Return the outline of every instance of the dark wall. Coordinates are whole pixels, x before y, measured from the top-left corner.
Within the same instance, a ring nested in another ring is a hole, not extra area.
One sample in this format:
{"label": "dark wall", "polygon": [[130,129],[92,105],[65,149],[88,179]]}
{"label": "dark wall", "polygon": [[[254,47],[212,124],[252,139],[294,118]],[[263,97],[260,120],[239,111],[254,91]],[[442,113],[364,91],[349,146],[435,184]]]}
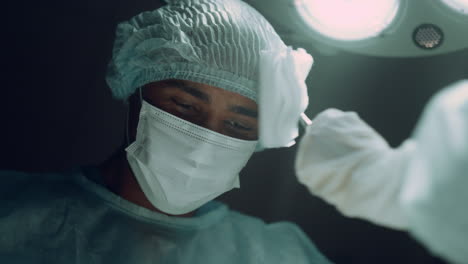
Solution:
{"label": "dark wall", "polygon": [[35,1],[12,3],[5,9],[3,42],[6,59],[4,74],[2,109],[4,148],[4,156],[0,162],[2,168],[29,170],[51,170],[63,169],[80,164],[94,163],[105,159],[120,144],[123,133],[123,104],[113,100],[104,80],[106,68],[111,55],[116,23],[125,20],[142,11],[154,9],[162,5],[159,1],[114,1],[61,1],[41,3]]}
{"label": "dark wall", "polygon": [[[76,166],[99,163],[117,149],[122,141],[125,111],[122,103],[113,100],[104,80],[107,63],[110,58],[116,23],[140,12],[161,6],[158,1],[87,0],[83,1],[41,2],[35,1],[10,3],[4,10],[3,34],[4,56],[1,120],[2,155],[0,161],[0,168],[31,171],[57,171]],[[327,256],[338,263],[443,263],[432,257],[406,234],[375,226],[359,220],[344,218],[331,207],[308,193],[295,179],[293,165],[296,147],[288,149],[271,150],[254,156],[241,176],[242,189],[233,191],[221,197],[233,207],[243,212],[260,217],[267,221],[289,220],[298,223],[310,236]],[[395,146],[409,135],[426,101],[435,91],[455,80],[468,77],[468,50],[457,53],[430,58],[400,59],[385,59],[360,56],[344,53],[335,57],[315,56],[316,63],[308,81],[311,103],[307,113],[311,116],[329,107],[356,111]]]}

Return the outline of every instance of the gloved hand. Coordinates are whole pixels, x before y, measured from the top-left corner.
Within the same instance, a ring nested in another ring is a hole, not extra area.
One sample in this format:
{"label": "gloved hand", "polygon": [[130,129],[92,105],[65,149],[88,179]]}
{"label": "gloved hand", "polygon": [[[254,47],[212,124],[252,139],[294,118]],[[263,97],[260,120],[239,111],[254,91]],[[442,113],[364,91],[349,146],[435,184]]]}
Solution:
{"label": "gloved hand", "polygon": [[295,166],[298,179],[314,194],[335,206],[342,213],[347,216],[363,218],[375,223],[397,229],[405,229],[407,224],[399,199],[403,178],[403,171],[407,165],[408,157],[414,149],[412,141],[405,142],[399,149],[392,149],[380,135],[365,123],[354,112],[344,112],[334,109],[329,109],[318,115],[308,127],[299,145]]}
{"label": "gloved hand", "polygon": [[454,263],[468,263],[468,124],[468,79],[456,83],[438,93],[427,105],[412,137],[417,145],[417,150],[414,154],[408,168],[406,179],[404,183],[401,197],[404,213],[407,217],[410,232],[433,252]]}
{"label": "gloved hand", "polygon": [[308,93],[305,81],[313,63],[313,57],[303,49],[294,50],[289,46],[281,51],[277,49],[260,52],[259,83],[258,97],[259,117],[259,146],[257,150],[269,148],[288,147],[295,144],[295,138],[299,135],[298,131],[298,122],[301,114],[307,108],[308,102]]}
{"label": "gloved hand", "polygon": [[300,144],[296,159],[296,172],[300,182],[306,185],[312,193],[334,205],[344,214],[348,216],[360,217],[384,226],[407,230],[434,253],[454,263],[466,263],[468,257],[468,79],[454,84],[438,93],[426,107],[412,137],[396,149],[390,148],[383,138],[365,123],[354,113],[346,113],[335,109],[327,110],[317,116],[306,132]]}

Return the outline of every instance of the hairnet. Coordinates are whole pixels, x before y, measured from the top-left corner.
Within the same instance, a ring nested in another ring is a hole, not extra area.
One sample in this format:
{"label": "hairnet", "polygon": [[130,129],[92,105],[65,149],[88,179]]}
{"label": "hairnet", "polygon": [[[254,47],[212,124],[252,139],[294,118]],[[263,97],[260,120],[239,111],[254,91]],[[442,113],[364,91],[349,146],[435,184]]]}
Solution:
{"label": "hairnet", "polygon": [[270,51],[284,49],[285,45],[269,23],[254,9],[247,4],[239,0],[171,0],[168,4],[156,10],[142,13],[125,22],[119,24],[116,33],[116,38],[113,50],[113,57],[108,67],[107,82],[116,98],[125,99],[138,88],[150,82],[167,79],[179,79],[193,81],[219,87],[257,101],[259,62],[260,51]]}

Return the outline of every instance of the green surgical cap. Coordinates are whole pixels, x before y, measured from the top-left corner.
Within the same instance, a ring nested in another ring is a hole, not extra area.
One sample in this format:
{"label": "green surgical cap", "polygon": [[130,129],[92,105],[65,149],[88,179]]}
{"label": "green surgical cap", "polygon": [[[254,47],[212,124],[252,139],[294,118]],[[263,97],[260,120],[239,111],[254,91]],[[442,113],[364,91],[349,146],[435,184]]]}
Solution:
{"label": "green surgical cap", "polygon": [[117,27],[112,59],[109,65],[106,80],[111,89],[114,96],[119,99],[126,99],[138,88],[148,83],[168,79],[179,79],[197,82],[219,87],[257,101],[259,66],[260,51],[271,51],[284,49],[285,45],[269,23],[264,17],[249,5],[239,0],[172,0],[166,5],[156,10],[142,13],[125,22],[120,23]]}

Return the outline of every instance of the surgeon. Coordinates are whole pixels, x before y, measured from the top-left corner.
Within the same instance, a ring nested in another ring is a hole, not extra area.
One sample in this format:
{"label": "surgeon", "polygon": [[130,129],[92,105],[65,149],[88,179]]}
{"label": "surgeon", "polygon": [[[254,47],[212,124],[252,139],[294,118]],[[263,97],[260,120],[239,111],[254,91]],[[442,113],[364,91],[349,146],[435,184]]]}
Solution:
{"label": "surgeon", "polygon": [[295,166],[298,178],[310,191],[333,205],[346,216],[363,218],[377,224],[396,229],[408,231],[435,254],[453,263],[468,263],[468,80],[462,80],[453,84],[436,94],[427,105],[411,137],[398,148],[391,148],[381,136],[358,117],[356,113],[330,109],[319,114],[307,128],[305,134],[300,143]]}
{"label": "surgeon", "polygon": [[[303,50],[295,50],[285,45],[268,22],[250,6],[239,0],[172,0],[160,9],[140,14],[118,25],[113,52],[106,79],[114,97],[127,103],[128,109],[126,135],[122,148],[103,164],[66,173],[48,174],[35,174],[7,171],[1,172],[0,199],[0,263],[116,263],[144,264],[149,263],[330,263],[295,224],[287,223],[266,224],[262,220],[233,211],[220,202],[213,201],[217,196],[240,186],[239,173],[254,152],[268,147],[261,144],[261,134],[266,135],[271,128],[260,124],[271,124],[275,117],[275,105],[261,107],[261,103],[275,103],[280,90],[291,89],[299,97],[313,59]],[[280,146],[290,144],[297,134],[297,121],[285,125],[288,131],[274,132],[284,136],[279,143],[273,135],[266,143]],[[275,87],[268,72],[274,69],[278,79],[292,80],[289,86]],[[308,103],[303,100],[299,108],[289,109],[287,105],[282,106],[286,113],[300,113]],[[297,66],[306,65],[305,70],[297,72]],[[271,114],[260,109],[271,109]],[[260,89],[263,100],[259,99]]]}

